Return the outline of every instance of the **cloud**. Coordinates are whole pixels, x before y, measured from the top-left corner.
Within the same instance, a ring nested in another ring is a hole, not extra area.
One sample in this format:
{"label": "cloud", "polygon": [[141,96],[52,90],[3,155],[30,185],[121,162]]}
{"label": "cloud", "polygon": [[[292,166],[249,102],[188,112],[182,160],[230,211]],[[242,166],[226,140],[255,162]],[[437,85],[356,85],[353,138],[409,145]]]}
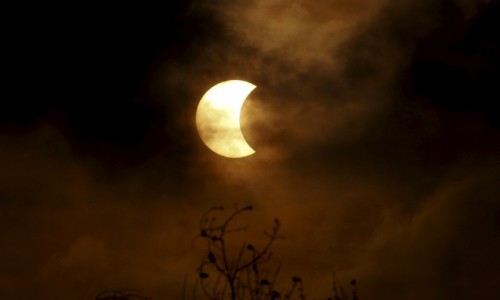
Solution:
{"label": "cloud", "polygon": [[[445,180],[432,195],[423,199],[417,211],[409,216],[400,212],[397,207],[384,212],[383,222],[379,225],[367,244],[358,273],[361,278],[369,278],[367,289],[374,299],[382,299],[393,294],[403,294],[410,299],[419,299],[423,297],[430,299],[437,299],[450,296],[467,298],[477,294],[492,295],[498,290],[492,283],[497,276],[488,266],[499,263],[494,253],[498,247],[498,240],[492,232],[496,226],[494,212],[498,210],[498,204],[493,198],[492,182],[499,174],[470,174],[464,177]],[[485,243],[492,243],[488,247]]]}
{"label": "cloud", "polygon": [[[467,111],[456,115],[421,95],[404,93],[408,70],[413,66],[419,43],[440,28],[446,5],[457,7],[465,19],[473,23],[489,1],[303,1],[261,0],[250,3],[241,1],[195,1],[189,12],[196,29],[188,33],[186,51],[169,55],[144,93],[170,111],[153,123],[167,126],[157,131],[147,147],[155,147],[146,158],[126,166],[113,159],[102,159],[100,151],[80,152],[78,136],[60,132],[54,120],[44,120],[29,133],[0,136],[0,194],[1,234],[8,246],[1,249],[0,286],[6,299],[57,298],[91,299],[96,293],[106,289],[137,288],[156,299],[179,296],[186,273],[191,281],[203,250],[196,240],[198,218],[212,205],[254,204],[256,210],[244,220],[252,226],[250,237],[258,239],[262,228],[276,217],[281,219],[286,239],[276,242],[275,255],[283,264],[282,276],[285,283],[292,274],[304,277],[307,295],[323,298],[330,290],[333,270],[342,280],[359,279],[361,298],[470,298],[495,294],[498,271],[493,267],[498,261],[498,199],[498,133],[479,116]],[[199,98],[214,84],[235,77],[257,84],[243,108],[243,127],[247,138],[258,154],[239,160],[220,159],[199,141],[193,119]],[[123,154],[118,146],[101,152]],[[168,130],[168,142],[159,142]]]}

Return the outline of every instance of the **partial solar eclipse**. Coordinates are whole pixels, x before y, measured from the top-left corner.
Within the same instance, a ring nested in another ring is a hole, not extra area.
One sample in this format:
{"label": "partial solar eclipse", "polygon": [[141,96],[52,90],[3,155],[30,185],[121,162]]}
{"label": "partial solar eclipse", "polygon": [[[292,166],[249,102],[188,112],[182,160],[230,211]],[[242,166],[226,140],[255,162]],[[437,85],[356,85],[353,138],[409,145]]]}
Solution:
{"label": "partial solar eclipse", "polygon": [[240,122],[240,116],[241,108],[247,97],[256,87],[256,86],[248,82],[239,80],[228,80],[220,83],[214,86],[207,91],[202,98],[199,103],[196,114],[196,123],[199,135],[206,146],[219,155],[232,158],[239,158],[251,155],[256,152],[247,143],[241,131]]}

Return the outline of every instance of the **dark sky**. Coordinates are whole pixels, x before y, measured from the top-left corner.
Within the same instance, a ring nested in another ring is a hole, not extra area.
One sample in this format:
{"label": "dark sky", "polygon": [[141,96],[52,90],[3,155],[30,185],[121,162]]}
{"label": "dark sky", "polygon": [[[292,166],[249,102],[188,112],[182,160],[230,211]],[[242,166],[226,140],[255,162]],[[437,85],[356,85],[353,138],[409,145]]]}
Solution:
{"label": "dark sky", "polygon": [[[32,6],[5,9],[8,20],[2,31],[4,85],[0,104],[0,285],[1,299],[92,299],[100,290],[136,287],[155,299],[180,299],[183,277],[194,278],[203,247],[192,242],[202,213],[213,205],[254,204],[255,210],[247,221],[257,227],[279,217],[287,238],[276,243],[276,260],[283,263],[282,276],[302,275],[309,298],[327,297],[334,272],[346,283],[352,278],[358,279],[360,299],[487,299],[500,295],[500,113],[499,99],[500,19],[499,0],[364,0],[304,1],[267,0],[247,1],[194,1],[165,1],[164,5]],[[228,159],[214,154],[202,143],[195,129],[195,114],[198,101],[211,86],[228,79],[244,79],[257,85],[242,109],[242,130],[256,154],[242,159]]]}

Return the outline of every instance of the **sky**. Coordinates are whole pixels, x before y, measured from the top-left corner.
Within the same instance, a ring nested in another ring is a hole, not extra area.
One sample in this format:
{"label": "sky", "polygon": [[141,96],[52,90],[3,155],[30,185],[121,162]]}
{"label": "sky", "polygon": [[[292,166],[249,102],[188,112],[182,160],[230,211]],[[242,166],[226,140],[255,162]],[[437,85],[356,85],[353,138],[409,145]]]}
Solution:
{"label": "sky", "polygon": [[[255,209],[241,220],[251,227],[240,235],[260,242],[262,228],[270,228],[275,217],[281,219],[283,236],[274,246],[274,261],[282,263],[281,277],[302,276],[309,299],[330,296],[333,273],[346,285],[355,277],[361,299],[485,299],[500,295],[500,174],[499,35],[500,5],[495,0],[300,0],[210,1],[192,0],[128,6],[86,5],[11,7],[6,13],[13,18],[3,29],[3,73],[7,78],[0,104],[0,289],[3,299],[92,299],[102,290],[134,288],[155,299],[181,299],[183,283],[192,284],[205,249],[197,240],[199,219],[212,205],[230,208],[252,205]],[[245,80],[257,85],[241,110],[242,133],[256,153],[238,160],[218,156],[204,145],[197,132],[194,118],[199,100],[211,86],[229,79]]]}

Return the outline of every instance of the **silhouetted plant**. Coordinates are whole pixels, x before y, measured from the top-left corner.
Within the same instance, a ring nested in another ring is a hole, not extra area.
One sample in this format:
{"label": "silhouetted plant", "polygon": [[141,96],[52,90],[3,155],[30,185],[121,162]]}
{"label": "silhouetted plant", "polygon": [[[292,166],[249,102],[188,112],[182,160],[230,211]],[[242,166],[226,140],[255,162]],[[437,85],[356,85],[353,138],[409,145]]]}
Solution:
{"label": "silhouetted plant", "polygon": [[239,232],[246,229],[246,227],[232,228],[234,219],[241,214],[252,210],[252,206],[246,206],[242,208],[237,208],[220,222],[210,214],[216,211],[223,211],[224,207],[213,207],[204,215],[200,223],[200,235],[207,243],[207,253],[200,264],[199,269],[199,277],[197,285],[208,299],[242,299],[246,298],[255,299],[260,299],[265,296],[272,299],[276,298],[277,292],[273,288],[279,268],[272,277],[268,279],[268,271],[262,267],[271,258],[272,254],[269,250],[274,242],[278,237],[278,231],[281,224],[276,218],[270,232],[265,232],[267,240],[263,247],[259,248],[250,243],[244,242],[235,255],[231,255],[227,240],[228,234]]}
{"label": "silhouetted plant", "polygon": [[333,288],[333,297],[330,297],[326,299],[329,300],[359,300],[357,293],[356,280],[352,280],[350,283],[351,287],[351,293],[349,294],[347,293],[335,275],[334,276],[332,290]]}
{"label": "silhouetted plant", "polygon": [[[228,234],[246,230],[247,226],[233,228],[234,220],[242,214],[253,210],[253,206],[237,207],[220,221],[213,214],[217,211],[224,211],[224,206],[210,208],[203,216],[200,222],[200,231],[199,236],[205,240],[207,244],[206,252],[198,268],[198,276],[192,298],[196,299],[198,295],[197,291],[201,290],[203,296],[210,300],[222,300],[226,299],[235,300],[270,300],[299,298],[297,299],[306,300],[302,278],[293,275],[289,290],[278,290],[276,286],[277,278],[280,271],[280,264],[272,273],[266,265],[272,257],[271,246],[281,236],[277,235],[281,225],[279,220],[275,218],[270,232],[264,232],[266,239],[264,245],[259,248],[251,243],[243,242],[237,251],[228,246]],[[334,277],[333,288],[333,297],[324,298],[330,300],[358,300],[355,281],[351,281],[352,289],[351,295],[345,292],[338,280]]]}
{"label": "silhouetted plant", "polygon": [[[197,299],[199,289],[204,297],[210,300],[290,300],[295,299],[306,300],[302,278],[293,275],[288,289],[277,289],[276,284],[281,267],[279,263],[272,273],[270,268],[266,267],[272,256],[271,247],[277,239],[282,238],[278,234],[281,224],[279,220],[275,219],[269,232],[264,230],[265,240],[263,246],[259,247],[251,243],[243,242],[235,252],[228,242],[228,235],[246,230],[247,226],[233,228],[235,219],[242,214],[253,210],[253,206],[237,207],[228,213],[226,217],[219,221],[212,214],[217,211],[224,211],[224,206],[210,208],[203,216],[199,224],[200,228],[199,235],[207,244],[206,252],[198,268],[198,275],[193,292],[193,299]],[[151,298],[141,295],[133,290],[115,290],[100,293],[94,300],[148,300]],[[351,293],[347,293],[334,274],[332,290],[334,296],[317,300],[359,300],[358,298],[355,279],[351,281]],[[186,298],[183,291],[182,299]]]}

